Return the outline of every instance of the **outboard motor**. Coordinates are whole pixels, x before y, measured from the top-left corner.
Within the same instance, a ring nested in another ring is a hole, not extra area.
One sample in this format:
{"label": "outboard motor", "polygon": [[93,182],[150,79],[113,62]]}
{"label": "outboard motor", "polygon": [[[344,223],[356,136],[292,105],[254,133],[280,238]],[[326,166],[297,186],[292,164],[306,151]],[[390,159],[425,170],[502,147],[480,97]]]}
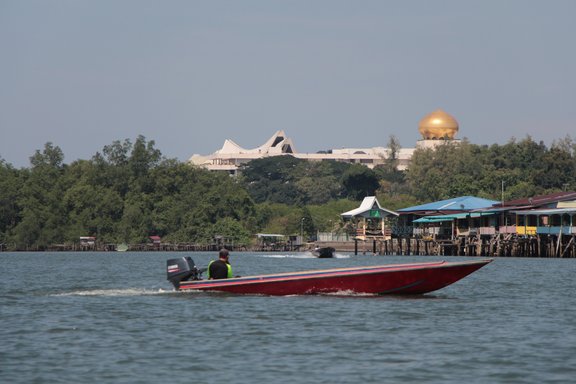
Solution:
{"label": "outboard motor", "polygon": [[178,290],[180,286],[180,282],[190,280],[201,280],[201,273],[206,270],[197,268],[194,262],[191,257],[187,256],[181,258],[175,259],[171,259],[167,260],[167,278],[174,286]]}

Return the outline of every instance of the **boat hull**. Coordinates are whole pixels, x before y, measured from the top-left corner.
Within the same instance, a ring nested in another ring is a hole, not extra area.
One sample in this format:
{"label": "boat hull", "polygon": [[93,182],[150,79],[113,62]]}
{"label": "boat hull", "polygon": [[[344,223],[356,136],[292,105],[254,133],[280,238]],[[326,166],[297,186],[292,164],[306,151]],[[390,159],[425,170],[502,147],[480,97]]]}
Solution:
{"label": "boat hull", "polygon": [[320,258],[330,258],[334,257],[335,248],[331,247],[322,247],[324,248],[319,248],[315,249],[312,253],[315,257]]}
{"label": "boat hull", "polygon": [[231,279],[184,281],[180,283],[180,290],[219,291],[240,294],[289,295],[322,294],[343,292],[347,293],[368,294],[423,294],[443,288],[461,279],[486,265],[493,260],[488,259],[460,262],[433,262],[406,264],[385,265],[372,267],[344,268],[269,275],[251,276]]}

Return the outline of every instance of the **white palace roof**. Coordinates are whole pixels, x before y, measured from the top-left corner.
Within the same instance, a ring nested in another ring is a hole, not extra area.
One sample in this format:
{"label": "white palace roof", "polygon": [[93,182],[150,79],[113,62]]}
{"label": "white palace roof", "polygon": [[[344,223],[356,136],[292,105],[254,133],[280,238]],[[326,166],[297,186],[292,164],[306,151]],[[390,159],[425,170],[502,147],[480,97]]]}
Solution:
{"label": "white palace roof", "polygon": [[279,155],[287,153],[292,153],[294,152],[292,140],[286,137],[284,131],[278,130],[265,144],[253,149],[247,149],[243,148],[230,139],[226,139],[221,149],[215,152],[214,155],[248,154],[267,155]]}
{"label": "white palace roof", "polygon": [[[253,149],[247,149],[243,148],[230,139],[226,139],[221,149],[210,155],[204,156],[196,154],[189,159],[190,163],[212,170],[226,171],[235,175],[241,165],[252,160],[271,156],[286,155],[291,155],[297,158],[312,161],[319,161],[330,160],[350,163],[361,164],[372,169],[379,165],[385,164],[390,154],[390,149],[382,147],[362,148],[349,148],[333,149],[316,153],[296,153],[292,140],[286,137],[284,131],[278,130],[265,144]],[[416,148],[431,149],[443,144],[458,144],[460,140],[455,139],[454,135],[459,129],[458,123],[452,116],[441,110],[438,110],[426,116],[420,123],[419,130],[422,135],[422,140],[418,140],[415,148],[401,148],[397,151],[397,169],[403,170],[407,169]]]}
{"label": "white palace roof", "polygon": [[[279,130],[262,145],[253,149],[245,149],[230,139],[226,139],[221,149],[210,155],[204,156],[195,154],[189,159],[190,163],[212,170],[226,171],[234,175],[240,166],[252,160],[271,156],[286,155],[291,155],[297,158],[314,161],[330,160],[361,164],[371,168],[383,163],[388,156],[389,149],[384,147],[364,148],[333,149],[327,153],[296,153],[292,139],[286,137],[284,131]],[[401,148],[398,153],[398,169],[406,169],[415,148]]]}

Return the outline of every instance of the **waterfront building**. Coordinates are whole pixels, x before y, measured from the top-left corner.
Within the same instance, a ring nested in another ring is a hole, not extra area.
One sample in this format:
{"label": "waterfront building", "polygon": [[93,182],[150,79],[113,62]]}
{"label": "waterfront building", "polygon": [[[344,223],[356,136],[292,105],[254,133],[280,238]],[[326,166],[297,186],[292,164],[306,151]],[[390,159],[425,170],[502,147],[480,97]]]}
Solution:
{"label": "waterfront building", "polygon": [[457,218],[469,218],[472,212],[492,207],[499,202],[472,196],[463,196],[400,209],[397,212],[401,215],[394,233],[400,236],[433,236],[444,235],[449,238],[458,233],[455,224]]}
{"label": "waterfront building", "polygon": [[343,220],[352,221],[356,231],[356,239],[361,240],[383,240],[391,238],[391,231],[387,230],[386,225],[386,217],[397,217],[398,213],[382,207],[375,196],[366,196],[359,207],[341,214]]}
{"label": "waterfront building", "polygon": [[[377,166],[385,164],[390,155],[390,148],[381,146],[368,148],[350,148],[332,149],[315,153],[300,153],[296,151],[293,141],[287,137],[284,131],[279,130],[262,145],[253,149],[245,149],[230,139],[226,139],[221,149],[209,155],[201,155],[195,154],[188,159],[189,163],[215,171],[222,171],[235,175],[241,165],[253,160],[272,156],[289,155],[293,157],[310,161],[319,161],[330,160],[364,165],[372,169]],[[459,125],[455,118],[442,110],[438,109],[422,118],[419,123],[418,129],[422,137],[416,144],[415,148],[399,148],[397,155],[397,166],[400,171],[408,168],[413,154],[416,148],[433,148],[444,143],[459,143],[455,136],[459,129]]]}
{"label": "waterfront building", "polygon": [[[576,235],[576,192],[558,192],[556,193],[509,201],[499,202],[471,197],[465,197],[447,200],[398,210],[404,221],[411,230],[406,233],[417,237],[426,235],[441,236],[445,238],[474,236],[479,237],[491,237],[500,235],[531,236],[542,234],[553,234]],[[469,201],[460,205],[459,201]]]}
{"label": "waterfront building", "polygon": [[497,202],[490,206],[475,208],[478,202],[482,205],[490,201],[483,202],[477,198],[463,197],[474,204],[461,204],[456,201],[447,200],[399,210],[398,226],[392,231],[397,244],[385,247],[385,251],[397,254],[422,254],[486,256],[563,257],[576,258],[576,191],[555,193],[510,201]]}

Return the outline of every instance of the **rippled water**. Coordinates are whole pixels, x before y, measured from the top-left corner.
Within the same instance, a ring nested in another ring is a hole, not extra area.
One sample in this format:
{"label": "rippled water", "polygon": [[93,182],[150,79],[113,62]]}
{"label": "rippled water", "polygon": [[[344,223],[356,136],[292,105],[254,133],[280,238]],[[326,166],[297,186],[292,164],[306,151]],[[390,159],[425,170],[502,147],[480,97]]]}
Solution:
{"label": "rippled water", "polygon": [[[175,292],[165,279],[166,258],[185,256],[180,253],[0,253],[0,383],[161,383],[260,383],[569,383],[576,378],[576,260],[501,258],[457,283],[434,293],[421,296],[294,296],[284,297],[244,296],[219,293]],[[438,257],[407,257],[338,255],[337,259],[316,259],[306,254],[269,254],[231,253],[235,274],[244,275],[324,268],[438,260]],[[205,265],[215,255],[211,253],[193,253],[197,265]]]}

